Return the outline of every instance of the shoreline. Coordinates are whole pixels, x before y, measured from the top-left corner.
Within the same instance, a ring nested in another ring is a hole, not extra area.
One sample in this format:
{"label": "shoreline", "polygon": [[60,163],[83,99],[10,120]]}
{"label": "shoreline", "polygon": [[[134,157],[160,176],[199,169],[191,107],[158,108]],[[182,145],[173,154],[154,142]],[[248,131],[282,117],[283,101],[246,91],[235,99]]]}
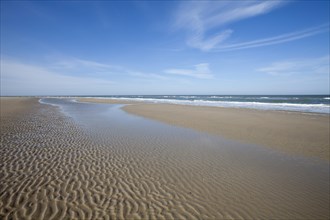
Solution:
{"label": "shoreline", "polygon": [[[328,219],[329,196],[329,166],[327,161],[313,161],[303,158],[293,159],[282,154],[271,153],[266,149],[223,139],[203,133],[168,125],[128,114],[115,106],[97,105],[78,103],[68,100],[46,100],[46,104],[42,104],[36,99],[15,99],[2,101],[1,112],[0,158],[1,164],[0,219],[23,219],[27,218],[64,219],[236,219]],[[66,109],[66,113],[51,105],[55,104]],[[142,105],[127,105],[135,108]]]}
{"label": "shoreline", "polygon": [[252,107],[241,107],[223,106],[201,105],[197,105],[177,103],[155,102],[150,101],[134,100],[128,100],[117,98],[96,98],[90,97],[86,98],[82,97],[71,97],[74,99],[83,102],[97,103],[110,104],[137,104],[166,105],[184,106],[199,107],[207,107],[225,109],[232,109],[234,110],[239,109],[251,111],[270,112],[275,112],[291,113],[298,114],[315,115],[326,116],[330,117],[330,113],[318,112],[301,111],[295,110],[273,109],[254,108]]}
{"label": "shoreline", "polygon": [[195,106],[168,104],[161,104],[127,101],[103,99],[83,98],[79,98],[78,101],[85,102],[89,102],[115,104],[130,104],[123,107],[123,110],[129,113],[177,126],[189,128],[214,135],[218,135],[226,138],[259,145],[293,155],[313,157],[327,161],[329,161],[329,149],[330,117],[326,114],[278,111],[235,108],[226,108],[203,106]]}
{"label": "shoreline", "polygon": [[214,107],[242,109],[251,109],[269,111],[299,112],[304,113],[310,113],[330,115],[330,110],[329,101],[324,100],[328,97],[298,96],[289,98],[285,96],[273,97],[266,97],[260,96],[256,97],[252,96],[228,96],[228,98],[220,96],[183,96],[177,95],[179,96],[154,96],[122,97],[118,98],[106,97],[81,97],[88,99],[117,101],[118,102],[141,102],[155,104],[172,104],[193,106]]}

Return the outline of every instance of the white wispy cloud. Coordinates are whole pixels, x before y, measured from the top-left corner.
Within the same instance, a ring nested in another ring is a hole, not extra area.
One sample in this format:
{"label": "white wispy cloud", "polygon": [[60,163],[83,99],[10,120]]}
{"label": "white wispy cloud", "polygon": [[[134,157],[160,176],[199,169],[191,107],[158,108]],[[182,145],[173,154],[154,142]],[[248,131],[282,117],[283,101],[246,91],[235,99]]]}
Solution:
{"label": "white wispy cloud", "polygon": [[216,52],[238,50],[279,44],[297,40],[327,32],[329,31],[329,24],[322,24],[322,25],[292,32],[246,42],[227,43],[229,38],[234,34],[234,30],[228,27],[229,24],[245,19],[268,13],[275,9],[285,5],[287,1],[280,0],[278,1],[209,1],[187,2],[182,3],[176,13],[174,27],[177,30],[187,30],[187,37],[186,44],[191,47],[199,49],[203,51],[212,51]]}
{"label": "white wispy cloud", "polygon": [[271,65],[257,69],[257,71],[263,72],[268,74],[280,76],[286,75],[303,74],[320,74],[329,75],[329,67],[330,59],[329,55],[321,57],[306,59],[290,60],[272,63]]}
{"label": "white wispy cloud", "polygon": [[223,45],[218,47],[217,47],[215,51],[228,51],[244,49],[259,47],[277,44],[283,43],[300,39],[308,37],[329,31],[329,24],[324,24],[319,26],[302,30],[284,34],[273,37],[266,38],[247,42],[232,44]]}
{"label": "white wispy cloud", "polygon": [[85,93],[96,94],[99,92],[110,90],[115,83],[115,82],[108,80],[89,77],[84,77],[63,75],[62,73],[58,73],[41,66],[28,64],[14,60],[1,59],[1,95],[37,95],[44,94],[48,95],[81,94]]}
{"label": "white wispy cloud", "polygon": [[125,76],[138,77],[146,79],[162,79],[166,81],[167,77],[154,73],[148,73],[135,70],[125,67],[118,65],[116,65],[88,60],[71,57],[67,57],[58,60],[51,65],[53,69],[60,70],[64,69],[72,73],[76,72],[80,73],[89,73],[89,75],[101,74],[106,75],[116,75]]}
{"label": "white wispy cloud", "polygon": [[64,57],[62,58],[55,58],[51,63],[51,67],[55,69],[66,69],[74,71],[74,70],[78,70],[82,69],[89,70],[91,69],[100,71],[105,70],[113,70],[122,71],[123,68],[120,66],[112,65],[94,61],[90,60],[81,59],[73,57]]}
{"label": "white wispy cloud", "polygon": [[40,94],[53,95],[97,94],[108,94],[115,90],[124,90],[119,84],[129,81],[129,83],[142,82],[169,80],[169,78],[160,74],[142,72],[129,69],[125,67],[89,60],[80,59],[71,57],[62,58],[42,64],[31,64],[11,58],[1,58],[1,95],[36,95]]}
{"label": "white wispy cloud", "polygon": [[212,49],[225,40],[230,37],[233,32],[230,28],[209,36],[209,32],[226,24],[227,24],[244,19],[267,13],[285,3],[282,1],[208,1],[200,1],[198,2],[183,2],[176,13],[175,28],[180,29],[185,29],[189,32],[188,35],[187,44],[192,47],[207,51]]}
{"label": "white wispy cloud", "polygon": [[207,79],[213,78],[213,76],[210,70],[209,65],[208,63],[201,63],[194,66],[196,68],[192,69],[170,69],[164,70],[165,73],[179,75],[187,76],[196,78]]}
{"label": "white wispy cloud", "polygon": [[170,78],[161,75],[159,74],[148,73],[138,72],[130,71],[130,73],[129,71],[130,75],[139,77],[147,79],[156,79],[163,80],[167,80]]}

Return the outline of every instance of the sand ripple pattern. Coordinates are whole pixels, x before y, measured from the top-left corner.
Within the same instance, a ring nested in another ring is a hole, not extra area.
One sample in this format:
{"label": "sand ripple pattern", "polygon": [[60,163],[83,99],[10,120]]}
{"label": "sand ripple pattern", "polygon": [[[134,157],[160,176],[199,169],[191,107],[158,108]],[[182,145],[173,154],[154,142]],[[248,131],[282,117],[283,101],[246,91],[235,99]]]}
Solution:
{"label": "sand ripple pattern", "polygon": [[196,219],[205,208],[182,203],[182,195],[173,194],[176,185],[165,183],[148,171],[144,171],[140,166],[138,160],[133,160],[122,152],[109,151],[109,146],[97,145],[89,139],[85,133],[77,128],[74,122],[65,117],[52,108],[45,107],[35,114],[31,112],[23,118],[2,118],[1,124],[0,155],[1,170],[0,203],[0,219],[7,219],[104,219],[180,219],[185,218]]}
{"label": "sand ripple pattern", "polygon": [[[1,118],[0,161],[0,219],[213,219],[290,218],[329,218],[326,211],[329,200],[320,200],[308,184],[302,189],[295,191],[294,184],[288,183],[282,194],[277,191],[276,174],[261,182],[255,175],[255,168],[237,169],[229,164],[222,166],[221,159],[230,155],[219,157],[216,153],[194,148],[175,151],[156,137],[147,137],[138,142],[119,136],[109,136],[97,139],[86,131],[81,129],[73,120],[59,113],[58,109],[50,106],[41,106],[37,105],[23,117]],[[310,202],[295,200],[294,196],[298,196],[303,191]],[[294,192],[287,198],[289,192]]]}

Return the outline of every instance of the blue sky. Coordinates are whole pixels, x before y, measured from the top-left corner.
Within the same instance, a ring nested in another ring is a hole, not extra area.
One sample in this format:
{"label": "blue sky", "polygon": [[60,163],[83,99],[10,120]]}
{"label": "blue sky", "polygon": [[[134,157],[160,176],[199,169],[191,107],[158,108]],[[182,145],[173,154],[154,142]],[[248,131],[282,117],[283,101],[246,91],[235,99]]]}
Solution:
{"label": "blue sky", "polygon": [[1,1],[1,95],[85,95],[172,94],[329,94],[329,1],[286,1],[154,1],[150,2],[134,1]]}

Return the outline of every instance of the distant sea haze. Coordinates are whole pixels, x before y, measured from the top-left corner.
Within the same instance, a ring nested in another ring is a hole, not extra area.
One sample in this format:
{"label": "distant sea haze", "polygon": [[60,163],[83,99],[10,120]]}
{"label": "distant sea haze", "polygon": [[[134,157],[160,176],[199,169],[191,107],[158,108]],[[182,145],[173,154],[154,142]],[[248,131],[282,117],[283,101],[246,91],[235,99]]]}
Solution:
{"label": "distant sea haze", "polygon": [[293,111],[315,113],[321,113],[330,114],[330,95],[133,95],[129,96],[125,96],[89,96],[87,97],[100,98],[119,99],[124,100],[141,101],[155,103],[181,104],[186,105],[211,106],[241,108],[248,108],[266,110],[272,110]]}

